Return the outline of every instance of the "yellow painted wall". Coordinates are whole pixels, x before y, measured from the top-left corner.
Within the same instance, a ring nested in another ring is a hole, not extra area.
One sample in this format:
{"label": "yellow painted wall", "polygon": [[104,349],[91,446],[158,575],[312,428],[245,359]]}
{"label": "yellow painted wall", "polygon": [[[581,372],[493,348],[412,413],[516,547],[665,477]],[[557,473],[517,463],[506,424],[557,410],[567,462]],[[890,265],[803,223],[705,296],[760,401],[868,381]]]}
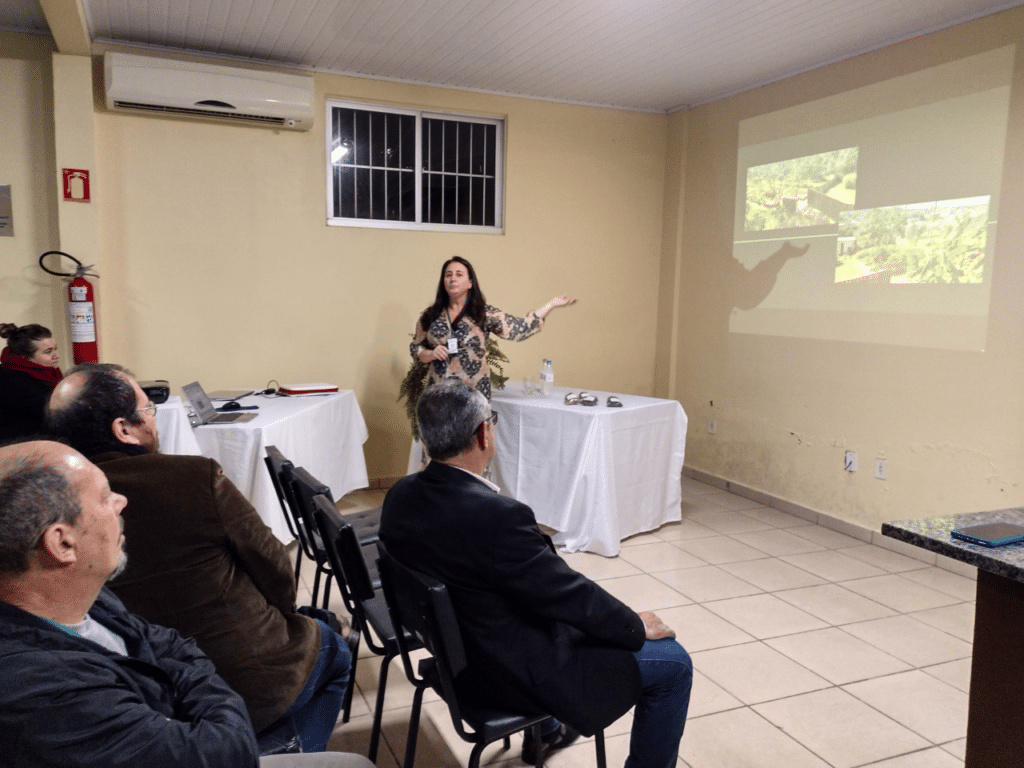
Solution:
{"label": "yellow painted wall", "polygon": [[[887,520],[1024,505],[1024,299],[1022,204],[1024,200],[1024,58],[1018,50],[1014,67],[986,351],[964,352],[889,345],[730,334],[727,321],[741,286],[732,249],[739,121],[1010,45],[1024,39],[1024,9],[1016,9],[875,52],[689,111],[684,132],[672,130],[669,157],[686,177],[681,246],[675,253],[682,263],[675,392],[690,416],[687,465],[874,529]],[[847,474],[842,467],[845,450],[858,451],[859,472]],[[876,456],[887,459],[889,479],[875,480],[872,465]],[[706,424],[716,418],[717,434],[709,436]],[[906,105],[881,105],[897,111]]]}
{"label": "yellow painted wall", "polygon": [[[366,453],[371,477],[393,477],[404,472],[409,432],[394,394],[408,364],[406,346],[416,318],[432,295],[442,260],[456,252],[474,261],[489,299],[507,310],[524,313],[558,292],[579,296],[578,306],[555,312],[543,334],[520,345],[505,344],[513,377],[534,373],[543,357],[553,358],[559,384],[679,397],[690,416],[688,465],[872,528],[883,520],[1023,504],[1021,421],[1024,414],[1024,263],[1021,259],[1024,152],[1021,56],[1015,65],[988,336],[985,353],[729,335],[727,317],[738,289],[730,267],[739,121],[1009,45],[1024,37],[1024,9],[1014,9],[672,116],[647,115],[320,74],[316,75],[318,101],[327,96],[507,117],[506,234],[493,236],[326,227],[323,122],[307,133],[108,113],[96,91],[94,195],[98,230],[103,358],[132,366],[141,377],[168,377],[176,387],[196,377],[210,387],[327,380],[355,390],[371,431]],[[0,158],[1,168],[35,200],[31,243],[0,241],[2,305],[23,322],[55,313],[49,283],[34,276],[34,259],[57,235],[52,143],[26,127],[11,132],[22,159]],[[21,113],[21,126],[47,120],[48,48],[29,36],[4,35],[3,100]],[[857,450],[862,469],[854,475],[841,470],[843,451]],[[889,460],[889,480],[876,481],[869,470],[875,456]],[[715,437],[705,431],[711,417],[718,422]]]}
{"label": "yellow painted wall", "polygon": [[410,361],[408,345],[418,313],[432,300],[443,261],[454,253],[472,260],[489,302],[520,315],[562,292],[579,297],[577,306],[554,311],[541,335],[520,344],[504,343],[512,377],[538,372],[543,357],[553,359],[558,384],[652,394],[667,117],[575,106],[317,74],[317,104],[331,97],[503,116],[508,121],[504,236],[326,227],[323,109],[314,128],[304,133],[98,111],[96,122],[97,184],[104,297],[101,338],[104,359],[128,365],[144,378],[168,378],[175,388],[197,378],[208,388],[326,380],[355,391],[370,431],[366,452],[370,478],[401,476],[408,458],[409,430],[396,391]]}
{"label": "yellow painted wall", "polygon": [[0,32],[0,185],[11,186],[14,237],[0,237],[0,321],[20,324],[38,323],[53,330],[62,356],[67,353],[67,323],[58,280],[48,276],[38,266],[39,255],[58,246],[54,143],[52,40],[47,37]]}

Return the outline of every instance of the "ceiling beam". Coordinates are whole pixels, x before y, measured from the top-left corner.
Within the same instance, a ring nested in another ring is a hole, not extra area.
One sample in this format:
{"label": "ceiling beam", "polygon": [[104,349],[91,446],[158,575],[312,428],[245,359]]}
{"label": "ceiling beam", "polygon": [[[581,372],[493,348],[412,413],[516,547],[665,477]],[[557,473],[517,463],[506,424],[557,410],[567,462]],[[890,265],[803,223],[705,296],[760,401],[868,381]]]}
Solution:
{"label": "ceiling beam", "polygon": [[60,53],[65,54],[87,56],[91,54],[91,40],[82,0],[39,0],[54,40]]}

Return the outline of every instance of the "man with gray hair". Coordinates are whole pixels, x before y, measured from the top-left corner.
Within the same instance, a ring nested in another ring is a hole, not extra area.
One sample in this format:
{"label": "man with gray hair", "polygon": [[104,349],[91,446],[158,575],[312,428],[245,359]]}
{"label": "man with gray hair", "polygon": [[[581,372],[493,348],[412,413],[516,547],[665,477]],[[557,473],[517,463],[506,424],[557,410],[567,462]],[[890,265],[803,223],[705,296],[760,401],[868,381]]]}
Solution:
{"label": "man with gray hair", "polygon": [[0,750],[4,765],[14,768],[97,768],[165,768],[169,766],[222,766],[229,768],[373,768],[364,757],[339,753],[259,757],[256,737],[241,697],[217,675],[213,665],[192,640],[132,615],[103,584],[125,566],[121,513],[126,504],[125,496],[112,492],[104,474],[78,452],[60,443],[40,441],[0,447],[0,664],[5,680],[0,689]]}
{"label": "man with gray hair", "polygon": [[[528,714],[551,714],[562,723],[551,722],[542,749],[565,747],[579,733],[589,735],[607,726],[635,705],[628,768],[665,768],[676,765],[692,684],[692,663],[686,651],[674,639],[675,633],[652,612],[637,613],[590,580],[570,568],[556,553],[549,537],[541,533],[530,507],[499,494],[496,486],[481,476],[493,457],[496,419],[484,397],[462,382],[450,380],[427,387],[417,405],[417,418],[421,437],[432,460],[423,471],[401,479],[389,490],[383,505],[380,538],[392,556],[405,565],[440,579],[449,588],[465,643],[469,665],[456,682],[464,694],[478,701]],[[522,759],[534,764],[538,748],[526,737]]]}
{"label": "man with gray hair", "polygon": [[127,500],[111,491],[103,473],[72,448],[53,442],[31,442],[0,448],[0,663],[5,681],[0,694],[0,750],[6,764],[22,766],[64,765],[155,766],[208,764],[254,766],[257,760],[257,744],[242,700],[215,673],[213,665],[194,645],[174,632],[131,616],[103,584],[124,565],[120,514]]}

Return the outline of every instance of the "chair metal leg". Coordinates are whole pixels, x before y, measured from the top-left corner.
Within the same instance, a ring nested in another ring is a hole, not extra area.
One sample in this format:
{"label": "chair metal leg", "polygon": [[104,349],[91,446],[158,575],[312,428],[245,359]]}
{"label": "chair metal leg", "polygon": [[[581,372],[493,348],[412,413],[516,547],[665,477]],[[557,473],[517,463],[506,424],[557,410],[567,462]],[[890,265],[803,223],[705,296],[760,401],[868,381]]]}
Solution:
{"label": "chair metal leg", "polygon": [[381,665],[381,671],[379,677],[377,695],[373,721],[371,729],[371,736],[367,756],[371,763],[376,763],[376,759],[380,735],[385,690],[390,662],[394,659],[396,654],[384,655]]}
{"label": "chair metal leg", "polygon": [[[483,742],[476,742],[473,747],[467,768],[479,768],[480,759],[483,749],[488,745]],[[411,768],[411,766],[407,766],[406,768]]]}
{"label": "chair metal leg", "polygon": [[595,735],[595,744],[596,752],[597,768],[606,768],[606,758],[604,737],[603,730],[598,730]]}
{"label": "chair metal leg", "polygon": [[333,573],[329,572],[326,572],[324,588],[324,596],[323,601],[320,607],[326,610],[329,609],[330,592],[333,578]]}
{"label": "chair metal leg", "polygon": [[320,580],[323,570],[321,565],[317,564],[316,566],[315,573],[314,582],[310,604],[314,606],[319,606],[318,598],[319,594]]}
{"label": "chair metal leg", "polygon": [[300,584],[299,583],[301,564],[301,560],[303,555],[302,548],[301,544],[296,546],[295,574],[296,585]]}
{"label": "chair metal leg", "polygon": [[418,737],[418,725],[420,720],[422,700],[425,688],[421,687],[417,687],[415,691],[413,703],[410,714],[409,726],[407,736],[406,752],[403,765],[403,768],[414,768],[415,759]]}
{"label": "chair metal leg", "polygon": [[356,673],[358,661],[358,656],[361,638],[361,632],[355,627],[351,627],[348,641],[348,645],[352,656],[352,663],[350,669],[350,675],[343,702],[343,723],[348,723],[350,718],[350,713],[354,689],[356,685]]}

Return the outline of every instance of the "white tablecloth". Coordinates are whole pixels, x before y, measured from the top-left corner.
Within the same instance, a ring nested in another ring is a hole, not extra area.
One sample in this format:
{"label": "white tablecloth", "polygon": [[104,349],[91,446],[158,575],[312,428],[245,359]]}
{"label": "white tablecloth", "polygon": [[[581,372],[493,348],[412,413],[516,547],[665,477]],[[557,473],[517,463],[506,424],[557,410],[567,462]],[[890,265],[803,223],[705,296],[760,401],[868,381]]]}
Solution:
{"label": "white tablecloth", "polygon": [[186,438],[173,426],[175,438],[164,438],[164,421],[176,420],[175,411],[180,410],[188,428],[187,417],[179,401],[177,408],[169,403],[158,407],[158,424],[162,451],[166,453],[195,453],[213,458],[223,467],[225,474],[253,504],[262,518],[281,541],[288,542],[291,538],[264,462],[266,445],[274,445],[297,466],[301,466],[330,487],[336,500],[353,490],[369,485],[362,446],[369,434],[353,391],[344,390],[335,394],[310,396],[278,397],[247,396],[239,401],[244,405],[258,405],[257,417],[245,423],[202,426],[189,431],[198,450],[192,451]]}
{"label": "white tablecloth", "polygon": [[617,555],[621,539],[681,519],[681,474],[684,458],[687,417],[678,401],[619,394],[623,408],[606,407],[608,392],[589,391],[600,399],[598,406],[564,405],[564,394],[572,390],[558,386],[548,396],[524,395],[521,383],[510,382],[505,390],[492,393],[492,409],[500,415],[496,430],[496,456],[492,465],[493,479],[506,494],[531,506],[539,522],[560,532],[552,538],[565,551],[585,550],[608,556]]}
{"label": "white tablecloth", "polygon": [[166,402],[157,406],[156,417],[161,452],[166,454],[183,455],[203,455],[191,427],[186,410],[180,397],[176,395],[171,395]]}

